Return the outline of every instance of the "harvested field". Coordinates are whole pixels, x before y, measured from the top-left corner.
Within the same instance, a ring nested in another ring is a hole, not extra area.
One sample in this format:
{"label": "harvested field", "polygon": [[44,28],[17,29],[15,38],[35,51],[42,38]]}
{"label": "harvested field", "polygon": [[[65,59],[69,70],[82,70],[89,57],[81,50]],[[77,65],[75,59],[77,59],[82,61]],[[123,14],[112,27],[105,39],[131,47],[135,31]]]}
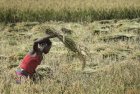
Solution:
{"label": "harvested field", "polygon": [[[0,49],[0,93],[3,94],[80,94],[139,94],[140,90],[140,36],[139,32],[140,24],[139,19],[134,19],[130,20],[107,20],[95,21],[91,23],[85,22],[76,23],[54,22],[43,22],[45,23],[33,22],[9,23],[8,24],[2,23],[0,25],[0,44],[1,42]],[[81,61],[77,58],[79,55],[75,53],[75,49],[73,52],[67,48],[61,41],[65,42],[63,40],[63,36],[60,36],[60,40],[57,38],[51,39],[53,43],[52,49],[48,55],[45,55],[42,64],[38,67],[36,75],[38,79],[38,81],[34,83],[32,81],[28,81],[26,84],[16,85],[13,77],[14,71],[24,56],[32,47],[34,39],[46,36],[45,33],[46,27],[54,28],[58,31],[61,31],[61,28],[63,28],[61,33],[65,33],[64,28],[70,29],[72,31],[66,30],[66,32],[71,32],[66,35],[73,40],[83,54],[86,53],[87,55],[85,59],[86,61],[85,69],[83,70],[81,69],[82,65]]]}

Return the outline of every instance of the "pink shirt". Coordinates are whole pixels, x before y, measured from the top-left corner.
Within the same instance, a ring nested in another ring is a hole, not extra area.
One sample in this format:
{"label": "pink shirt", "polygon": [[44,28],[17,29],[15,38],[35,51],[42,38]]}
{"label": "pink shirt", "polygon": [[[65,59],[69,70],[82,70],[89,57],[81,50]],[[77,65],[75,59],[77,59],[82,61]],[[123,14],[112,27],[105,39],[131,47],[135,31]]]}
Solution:
{"label": "pink shirt", "polygon": [[23,59],[19,66],[19,67],[23,69],[31,75],[33,75],[34,72],[35,74],[35,70],[40,63],[41,63],[42,59],[42,57],[38,55],[37,55],[34,57],[29,54],[27,54]]}

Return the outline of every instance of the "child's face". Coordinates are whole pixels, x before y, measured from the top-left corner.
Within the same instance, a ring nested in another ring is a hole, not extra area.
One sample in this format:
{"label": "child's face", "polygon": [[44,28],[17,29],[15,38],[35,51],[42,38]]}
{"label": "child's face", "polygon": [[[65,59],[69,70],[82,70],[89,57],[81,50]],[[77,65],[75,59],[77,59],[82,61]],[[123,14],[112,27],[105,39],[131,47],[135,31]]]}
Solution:
{"label": "child's face", "polygon": [[44,48],[43,53],[45,54],[49,53],[51,46],[48,46]]}

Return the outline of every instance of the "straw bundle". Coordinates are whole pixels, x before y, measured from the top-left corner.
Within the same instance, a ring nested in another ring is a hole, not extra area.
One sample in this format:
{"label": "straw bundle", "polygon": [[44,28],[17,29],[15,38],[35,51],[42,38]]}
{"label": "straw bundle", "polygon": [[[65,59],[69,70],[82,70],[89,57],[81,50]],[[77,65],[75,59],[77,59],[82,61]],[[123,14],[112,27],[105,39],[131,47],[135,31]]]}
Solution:
{"label": "straw bundle", "polygon": [[66,47],[75,53],[78,54],[78,58],[83,62],[82,67],[83,70],[84,68],[86,63],[85,56],[82,52],[84,51],[81,51],[78,47],[78,46],[75,41],[71,38],[67,36],[65,36],[57,31],[53,28],[47,28],[45,32],[46,34],[54,37],[57,37],[65,46]]}

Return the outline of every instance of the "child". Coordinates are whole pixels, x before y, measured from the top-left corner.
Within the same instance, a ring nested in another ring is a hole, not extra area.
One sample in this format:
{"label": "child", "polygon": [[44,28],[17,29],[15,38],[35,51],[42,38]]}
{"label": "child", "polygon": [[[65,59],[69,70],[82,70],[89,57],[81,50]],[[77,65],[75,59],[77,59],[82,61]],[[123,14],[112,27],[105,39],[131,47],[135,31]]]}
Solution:
{"label": "child", "polygon": [[22,78],[21,80],[22,77],[26,79],[27,78],[33,78],[33,74],[34,74],[37,67],[41,62],[43,58],[43,53],[46,54],[49,52],[52,45],[52,41],[51,43],[50,38],[55,37],[53,36],[48,36],[50,37],[45,37],[41,39],[37,39],[34,43],[33,45],[33,49],[28,53],[26,55],[23,59],[21,63],[20,62],[19,67],[16,71],[16,75],[18,76],[16,80],[17,83],[21,83],[22,81],[21,82]]}

